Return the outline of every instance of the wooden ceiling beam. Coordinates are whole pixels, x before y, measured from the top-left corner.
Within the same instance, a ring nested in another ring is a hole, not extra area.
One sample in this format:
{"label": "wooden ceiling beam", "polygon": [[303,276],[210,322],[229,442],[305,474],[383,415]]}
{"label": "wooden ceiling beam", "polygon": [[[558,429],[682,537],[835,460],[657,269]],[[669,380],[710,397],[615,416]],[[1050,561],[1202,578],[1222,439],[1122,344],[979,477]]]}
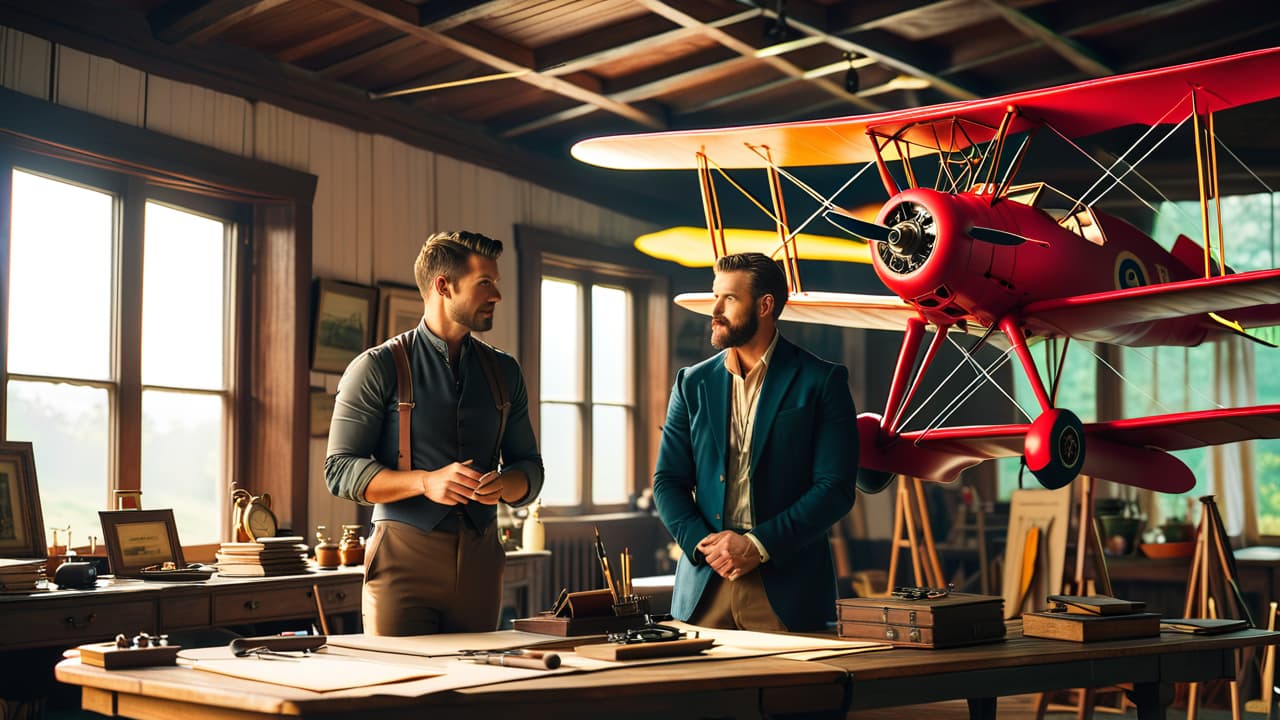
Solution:
{"label": "wooden ceiling beam", "polygon": [[330,79],[339,79],[344,78],[369,67],[395,55],[420,46],[421,42],[418,38],[404,35],[320,69],[316,71],[320,76]]}
{"label": "wooden ceiling beam", "polygon": [[493,0],[478,2],[471,0],[432,0],[421,5],[418,23],[438,32],[444,32],[453,28],[468,24],[480,19],[500,14],[506,10],[526,4],[525,0]]}
{"label": "wooden ceiling beam", "polygon": [[471,45],[483,31],[473,26],[463,26],[456,29],[458,33],[466,32],[464,40],[418,24],[418,13],[416,7],[402,0],[327,0],[331,3],[380,22],[402,32],[490,66],[501,72],[528,71],[518,77],[521,81],[621,116],[646,127],[657,130],[666,129],[666,119],[626,104],[614,101],[603,95],[558,77],[536,72],[533,66],[532,52],[525,50],[529,57],[522,63],[496,51]]}
{"label": "wooden ceiling beam", "polygon": [[535,51],[537,68],[542,72],[561,74],[583,70],[599,64],[649,51],[694,35],[693,29],[673,25],[665,19],[651,14],[646,14],[608,27],[598,28],[551,43]]}
{"label": "wooden ceiling beam", "polygon": [[697,206],[686,195],[659,185],[638,187],[630,179],[574,161],[532,151],[501,141],[473,125],[440,115],[430,116],[405,103],[371,103],[364,92],[338,82],[326,80],[316,73],[273,60],[260,53],[228,45],[201,46],[164,44],[152,35],[143,15],[108,7],[93,0],[59,0],[58,4],[0,0],[0,24],[150,73],[254,101],[265,102],[296,113],[363,132],[381,134],[409,144],[492,169],[634,216],[637,207],[648,207],[648,220],[675,224],[684,213],[697,213]]}
{"label": "wooden ceiling beam", "polygon": [[[692,14],[696,9],[686,0],[637,0],[651,11],[683,26],[693,28],[724,46],[746,57],[753,58],[787,75],[797,78],[803,78],[806,71],[779,56],[758,57],[758,49],[719,28],[699,20]],[[814,87],[869,112],[883,111],[883,107],[847,91],[844,86],[822,78],[808,80]]]}
{"label": "wooden ceiling beam", "polygon": [[1115,70],[1098,58],[1096,54],[1078,42],[1056,32],[1029,15],[1007,5],[999,0],[981,0],[985,5],[995,11],[1008,23],[1027,36],[1044,44],[1084,73],[1092,77],[1102,77],[1114,74]]}
{"label": "wooden ceiling beam", "polygon": [[260,13],[280,5],[290,0],[177,0],[159,6],[147,15],[147,19],[154,36],[164,42],[172,44],[185,43],[202,43],[220,34],[233,25]]}

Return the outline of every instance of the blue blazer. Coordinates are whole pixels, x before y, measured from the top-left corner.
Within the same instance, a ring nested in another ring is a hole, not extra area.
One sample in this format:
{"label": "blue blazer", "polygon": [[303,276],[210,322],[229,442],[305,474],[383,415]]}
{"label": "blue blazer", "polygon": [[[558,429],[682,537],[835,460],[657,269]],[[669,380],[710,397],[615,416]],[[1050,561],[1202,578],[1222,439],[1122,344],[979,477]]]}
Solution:
{"label": "blue blazer", "polygon": [[[750,485],[755,534],[771,557],[759,569],[772,608],[790,631],[822,629],[835,618],[836,580],[828,538],[828,530],[854,505],[859,446],[855,410],[848,387],[846,367],[824,361],[780,337],[758,398],[750,458]],[[659,515],[683,551],[673,588],[672,615],[688,621],[713,573],[695,547],[706,535],[725,529],[725,478],[732,385],[723,352],[678,372],[672,389],[654,479],[654,494]]]}

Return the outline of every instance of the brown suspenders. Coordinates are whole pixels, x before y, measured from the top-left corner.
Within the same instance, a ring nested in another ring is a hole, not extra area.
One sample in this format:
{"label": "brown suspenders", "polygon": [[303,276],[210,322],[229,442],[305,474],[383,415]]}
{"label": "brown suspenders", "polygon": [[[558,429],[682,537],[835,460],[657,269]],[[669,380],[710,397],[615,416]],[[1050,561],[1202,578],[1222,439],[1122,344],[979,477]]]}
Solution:
{"label": "brown suspenders", "polygon": [[[414,406],[412,382],[407,350],[412,335],[417,329],[398,334],[388,342],[395,362],[398,390],[399,436],[397,470],[411,470],[411,412]],[[496,470],[501,450],[501,445],[510,408],[509,392],[497,365],[496,351],[489,345],[472,337],[475,348],[500,417],[498,433],[490,466]]]}

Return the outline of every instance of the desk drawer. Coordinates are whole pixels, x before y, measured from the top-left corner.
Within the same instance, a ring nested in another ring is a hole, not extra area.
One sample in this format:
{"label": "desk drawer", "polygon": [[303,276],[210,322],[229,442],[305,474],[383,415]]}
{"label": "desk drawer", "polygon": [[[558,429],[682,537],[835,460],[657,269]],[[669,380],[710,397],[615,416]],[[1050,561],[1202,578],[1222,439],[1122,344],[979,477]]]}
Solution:
{"label": "desk drawer", "polygon": [[264,588],[232,593],[220,593],[213,598],[213,625],[218,626],[234,625],[261,621],[306,618],[315,618],[316,608],[311,588],[306,585],[273,589]]}
{"label": "desk drawer", "polygon": [[131,636],[141,631],[156,632],[155,605],[149,601],[106,603],[55,608],[25,609],[19,613],[6,613],[0,617],[0,636],[4,637],[6,648],[21,646],[70,646],[86,642],[111,640],[117,633],[124,633]]}
{"label": "desk drawer", "polygon": [[329,615],[350,612],[358,612],[361,607],[361,601],[362,581],[358,578],[354,578],[348,581],[320,586],[321,597],[325,613]]}

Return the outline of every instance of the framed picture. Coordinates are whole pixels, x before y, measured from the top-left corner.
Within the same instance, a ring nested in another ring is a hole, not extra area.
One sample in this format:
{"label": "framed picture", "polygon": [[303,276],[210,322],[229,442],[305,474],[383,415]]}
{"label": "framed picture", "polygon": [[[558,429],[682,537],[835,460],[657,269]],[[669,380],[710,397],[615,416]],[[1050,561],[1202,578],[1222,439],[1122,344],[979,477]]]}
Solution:
{"label": "framed picture", "polygon": [[417,288],[385,283],[380,283],[378,287],[379,297],[379,341],[385,341],[396,335],[416,327],[422,319],[424,312],[423,300]]}
{"label": "framed picture", "polygon": [[377,293],[375,288],[325,279],[316,279],[315,292],[311,366],[313,371],[341,373],[355,356],[373,344],[373,325]]}
{"label": "framed picture", "polygon": [[309,416],[310,436],[315,437],[327,437],[336,401],[336,395],[323,389],[312,388],[310,391]]}
{"label": "framed picture", "polygon": [[158,510],[139,510],[99,511],[103,534],[111,570],[116,576],[125,577],[139,576],[143,568],[172,561],[178,569],[185,566],[172,509]]}
{"label": "framed picture", "polygon": [[46,558],[48,551],[45,540],[43,520],[36,476],[33,450],[31,442],[0,442],[0,557],[19,558]]}

